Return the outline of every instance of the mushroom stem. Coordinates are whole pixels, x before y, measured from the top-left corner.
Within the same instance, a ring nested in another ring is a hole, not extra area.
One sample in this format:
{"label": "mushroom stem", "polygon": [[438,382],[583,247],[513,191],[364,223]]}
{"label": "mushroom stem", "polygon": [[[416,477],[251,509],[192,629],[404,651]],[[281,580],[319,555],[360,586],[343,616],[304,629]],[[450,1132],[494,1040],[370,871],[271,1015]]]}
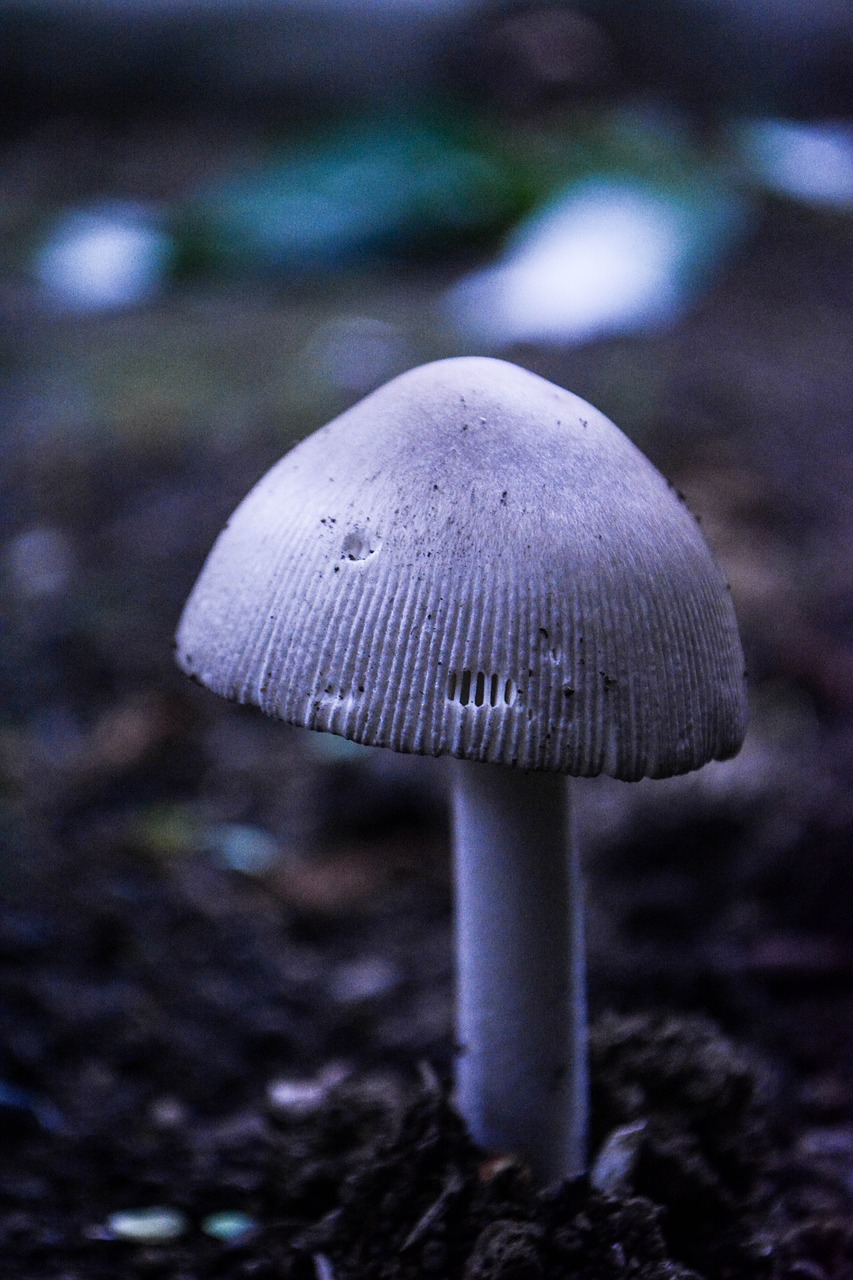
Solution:
{"label": "mushroom stem", "polygon": [[566,778],[556,774],[504,770],[477,763],[454,761],[453,824],[456,875],[457,983],[457,1031],[460,1053],[457,1076],[457,1105],[476,1141],[486,1148],[520,1153],[543,1182],[578,1175],[585,1168],[588,1109],[587,1030],[582,887]]}

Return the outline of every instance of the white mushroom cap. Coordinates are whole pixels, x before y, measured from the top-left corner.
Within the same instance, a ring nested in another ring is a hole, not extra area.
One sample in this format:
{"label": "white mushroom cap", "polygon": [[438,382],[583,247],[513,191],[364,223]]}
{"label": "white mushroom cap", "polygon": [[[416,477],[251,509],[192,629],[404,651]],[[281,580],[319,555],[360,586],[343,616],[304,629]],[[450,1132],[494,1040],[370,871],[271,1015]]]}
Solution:
{"label": "white mushroom cap", "polygon": [[583,775],[607,772],[624,779],[674,775],[736,753],[745,734],[746,710],[743,657],[730,593],[692,514],[658,471],[606,417],[570,392],[503,361],[474,357],[440,361],[409,371],[381,388],[294,448],[252,489],[219,537],[186,606],[178,631],[178,659],[184,670],[215,691],[290,722],[405,752],[438,754]]}

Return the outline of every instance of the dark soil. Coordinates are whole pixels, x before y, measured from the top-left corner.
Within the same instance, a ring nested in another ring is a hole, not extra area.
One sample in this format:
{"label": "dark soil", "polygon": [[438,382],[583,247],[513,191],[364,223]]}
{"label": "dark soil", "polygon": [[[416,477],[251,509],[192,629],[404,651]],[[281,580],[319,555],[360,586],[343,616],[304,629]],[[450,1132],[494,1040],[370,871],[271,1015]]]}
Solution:
{"label": "dark soil", "polygon": [[[675,783],[577,786],[589,882],[593,1108],[590,1177],[542,1189],[513,1154],[477,1151],[452,1108],[451,913],[441,767],[342,748],[221,703],[172,671],[169,645],[180,605],[227,510],[295,433],[258,394],[239,436],[178,430],[167,407],[149,435],[137,430],[142,410],[72,438],[21,391],[23,373],[108,350],[124,320],[62,328],[7,297],[10,427],[3,444],[0,779],[0,1135],[0,1273],[4,1280],[92,1280],[122,1276],[358,1280],[428,1276],[499,1280],[847,1280],[853,1273],[853,944],[850,521],[853,278],[846,225],[774,207],[754,243],[696,313],[670,334],[568,354],[521,351],[515,356],[619,413],[697,508],[731,578],[748,648],[754,696],[754,727],[740,759]],[[250,363],[266,327],[224,300],[217,321]],[[164,306],[138,321],[134,351],[203,315]],[[304,313],[305,300],[264,301],[284,328]],[[406,281],[397,311],[418,310],[421,284]]]}

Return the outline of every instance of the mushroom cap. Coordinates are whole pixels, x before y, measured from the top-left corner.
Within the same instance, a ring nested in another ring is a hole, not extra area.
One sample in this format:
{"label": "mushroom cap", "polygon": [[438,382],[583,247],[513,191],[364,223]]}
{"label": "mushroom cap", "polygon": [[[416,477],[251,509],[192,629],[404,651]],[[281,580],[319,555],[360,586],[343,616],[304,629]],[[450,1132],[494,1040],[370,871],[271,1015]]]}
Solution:
{"label": "mushroom cap", "polygon": [[300,443],[258,482],[220,535],[188,600],[177,634],[178,661],[185,671],[216,692],[298,725],[401,751],[458,757],[588,776],[604,771],[622,779],[676,775],[737,752],[746,728],[744,663],[730,592],[694,518],[666,480],[611,421],[577,396],[519,367],[492,358],[466,357],[431,363],[400,375]]}

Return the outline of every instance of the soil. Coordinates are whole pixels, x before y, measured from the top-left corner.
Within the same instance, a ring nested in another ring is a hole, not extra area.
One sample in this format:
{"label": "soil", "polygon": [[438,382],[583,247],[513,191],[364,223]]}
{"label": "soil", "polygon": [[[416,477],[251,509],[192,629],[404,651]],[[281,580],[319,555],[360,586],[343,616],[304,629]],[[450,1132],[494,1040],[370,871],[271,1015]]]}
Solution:
{"label": "soil", "polygon": [[[604,404],[689,496],[730,576],[747,643],[754,707],[750,740],[738,760],[672,783],[626,785],[600,780],[576,786],[589,886],[592,1112],[590,1175],[542,1188],[513,1153],[478,1151],[452,1108],[452,913],[441,764],[386,757],[264,721],[187,683],[171,666],[171,637],[181,603],[221,522],[255,476],[340,393],[324,389],[287,424],[257,389],[235,432],[217,431],[210,399],[183,420],[144,360],[189,331],[230,337],[233,368],[206,371],[233,393],[240,361],[265,361],[270,319],[285,332],[330,302],[314,297],[220,298],[163,303],[132,319],[49,320],[22,294],[3,295],[9,428],[3,446],[0,779],[0,1133],[0,1251],[3,1280],[93,1280],[127,1275],[182,1280],[390,1280],[426,1276],[471,1280],[845,1280],[853,1275],[853,891],[851,767],[850,505],[853,296],[848,223],[769,204],[758,234],[698,309],[670,332],[568,353],[528,349],[507,354]],[[112,413],[120,394],[94,390],[71,428],[49,398],[128,343],[144,367],[128,380],[141,402]],[[417,275],[374,290],[364,307],[414,315],[430,286]],[[405,331],[412,362],[440,352],[442,338],[421,339]]]}

